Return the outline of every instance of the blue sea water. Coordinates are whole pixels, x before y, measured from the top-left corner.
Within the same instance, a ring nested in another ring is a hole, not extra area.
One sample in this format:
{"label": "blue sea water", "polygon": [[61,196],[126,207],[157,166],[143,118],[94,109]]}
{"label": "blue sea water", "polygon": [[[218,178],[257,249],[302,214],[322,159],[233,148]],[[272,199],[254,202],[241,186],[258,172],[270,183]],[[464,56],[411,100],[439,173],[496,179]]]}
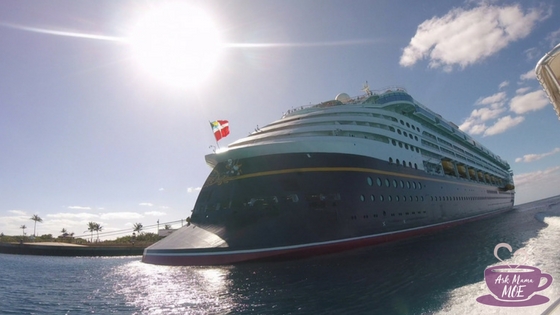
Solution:
{"label": "blue sea water", "polygon": [[[101,258],[75,258],[36,256],[0,255],[0,314],[542,314],[560,314],[560,310],[551,308],[560,295],[560,197],[525,205],[498,217],[471,223],[430,235],[390,244],[332,255],[292,261],[241,264],[233,266],[207,267],[173,267],[142,264],[139,257]],[[491,265],[503,264],[492,254],[497,243],[509,243],[515,251],[513,255],[503,248],[498,255],[504,262],[536,266],[554,277],[553,285],[538,293],[550,299],[547,304],[525,307],[499,307],[477,303],[476,298],[490,293],[484,281],[484,269]]]}

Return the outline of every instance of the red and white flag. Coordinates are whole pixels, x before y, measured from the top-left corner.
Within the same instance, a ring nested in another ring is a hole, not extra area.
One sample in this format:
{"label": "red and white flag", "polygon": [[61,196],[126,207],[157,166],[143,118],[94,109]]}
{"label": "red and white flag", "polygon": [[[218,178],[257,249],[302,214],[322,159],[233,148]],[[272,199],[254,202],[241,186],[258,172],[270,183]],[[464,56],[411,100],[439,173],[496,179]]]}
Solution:
{"label": "red and white flag", "polygon": [[226,137],[229,133],[229,124],[228,120],[215,120],[217,121],[210,122],[211,127],[215,137],[217,141],[224,137]]}

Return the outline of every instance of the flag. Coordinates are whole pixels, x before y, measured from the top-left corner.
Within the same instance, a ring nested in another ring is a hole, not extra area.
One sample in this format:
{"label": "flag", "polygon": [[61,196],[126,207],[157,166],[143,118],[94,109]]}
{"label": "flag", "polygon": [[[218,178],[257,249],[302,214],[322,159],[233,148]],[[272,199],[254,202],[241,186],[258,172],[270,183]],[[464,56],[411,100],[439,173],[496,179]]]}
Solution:
{"label": "flag", "polygon": [[217,120],[213,122],[210,122],[212,130],[217,141],[224,137],[226,137],[229,133],[229,122],[226,120]]}

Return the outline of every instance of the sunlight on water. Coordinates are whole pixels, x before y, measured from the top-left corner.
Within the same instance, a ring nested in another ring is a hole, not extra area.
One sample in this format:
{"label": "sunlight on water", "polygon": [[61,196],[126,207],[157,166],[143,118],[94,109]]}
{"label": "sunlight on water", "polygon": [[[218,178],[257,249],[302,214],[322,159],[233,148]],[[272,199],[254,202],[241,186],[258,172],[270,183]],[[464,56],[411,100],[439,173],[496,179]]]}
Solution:
{"label": "sunlight on water", "polygon": [[114,288],[115,292],[124,296],[127,303],[131,304],[142,313],[157,314],[220,314],[227,313],[234,303],[228,294],[228,276],[230,271],[226,268],[173,267],[150,265],[135,261],[116,268],[111,276],[115,281]]}
{"label": "sunlight on water", "polygon": [[[553,208],[549,207],[545,212],[540,212],[535,215],[536,220],[546,223],[548,226],[542,229],[537,236],[528,240],[523,247],[517,250],[514,247],[514,254],[510,259],[506,259],[502,262],[498,261],[493,265],[502,265],[507,264],[512,266],[523,265],[527,265],[536,267],[542,270],[542,272],[552,275],[553,279],[552,285],[546,289],[535,293],[549,298],[551,300],[545,304],[523,307],[498,307],[485,305],[477,302],[476,298],[484,295],[491,294],[484,280],[483,270],[480,271],[481,275],[481,281],[473,284],[458,288],[449,292],[449,300],[437,314],[543,314],[554,302],[560,298],[560,248],[557,243],[560,238],[560,207]],[[551,311],[549,314],[560,315],[560,306]]]}

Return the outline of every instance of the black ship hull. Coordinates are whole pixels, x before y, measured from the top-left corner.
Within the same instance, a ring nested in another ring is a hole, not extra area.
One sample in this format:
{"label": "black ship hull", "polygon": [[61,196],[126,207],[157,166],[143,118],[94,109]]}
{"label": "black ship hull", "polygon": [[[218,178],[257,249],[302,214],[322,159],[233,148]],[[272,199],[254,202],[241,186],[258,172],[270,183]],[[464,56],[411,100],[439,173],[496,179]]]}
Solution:
{"label": "black ship hull", "polygon": [[251,260],[302,257],[329,253],[377,244],[423,234],[507,211],[513,208],[514,193],[491,184],[452,176],[429,174],[412,163],[403,165],[360,155],[333,153],[288,153],[229,160],[217,164],[204,184],[194,209],[190,224],[145,250],[142,260],[148,263],[170,265],[205,265],[228,264]]}

